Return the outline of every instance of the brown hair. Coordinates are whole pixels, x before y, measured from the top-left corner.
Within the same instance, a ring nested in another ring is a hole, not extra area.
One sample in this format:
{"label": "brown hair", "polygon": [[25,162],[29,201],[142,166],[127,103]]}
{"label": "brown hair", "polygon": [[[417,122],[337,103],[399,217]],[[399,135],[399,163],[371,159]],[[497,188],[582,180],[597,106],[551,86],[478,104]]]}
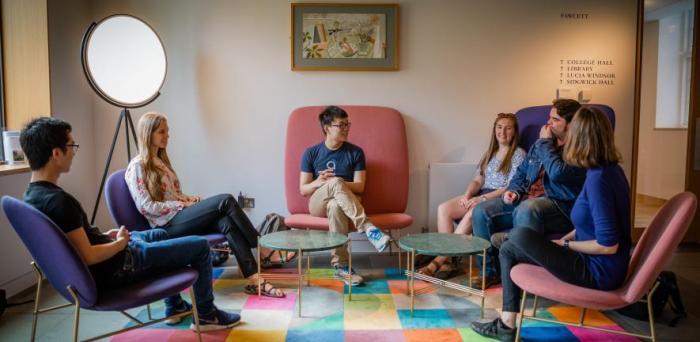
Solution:
{"label": "brown hair", "polygon": [[496,137],[496,128],[498,121],[504,119],[511,120],[514,126],[514,135],[507,152],[497,171],[507,176],[511,170],[511,161],[514,154],[518,147],[519,131],[517,117],[511,113],[499,113],[496,118],[493,124],[492,132],[489,146],[487,150],[484,154],[479,164],[481,176],[485,174],[485,170],[489,162],[496,154],[499,148],[499,144]]}
{"label": "brown hair", "polygon": [[569,125],[568,132],[564,146],[563,153],[563,157],[564,161],[571,165],[584,168],[591,168],[620,162],[621,158],[619,153],[614,144],[614,135],[612,127],[606,115],[598,109],[593,107],[582,107],[576,113],[572,121]]}
{"label": "brown hair", "polygon": [[581,104],[577,101],[572,99],[558,99],[553,101],[553,107],[556,108],[557,114],[566,120],[567,124],[571,122],[573,118],[575,113],[581,108]]}
{"label": "brown hair", "polygon": [[162,114],[154,112],[148,112],[141,117],[138,123],[139,153],[144,174],[145,184],[151,198],[155,201],[163,201],[163,191],[161,185],[161,174],[155,164],[154,158],[158,157],[173,173],[175,173],[172,167],[165,149],[159,148],[153,153],[151,146],[151,139],[152,135],[158,128],[162,122],[166,122],[167,118]]}

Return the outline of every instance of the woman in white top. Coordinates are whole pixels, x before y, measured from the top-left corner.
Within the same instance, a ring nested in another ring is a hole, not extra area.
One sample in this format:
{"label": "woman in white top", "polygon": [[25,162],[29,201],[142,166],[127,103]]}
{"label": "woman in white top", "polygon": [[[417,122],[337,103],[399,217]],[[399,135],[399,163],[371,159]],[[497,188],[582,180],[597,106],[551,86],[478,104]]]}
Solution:
{"label": "woman in white top", "polygon": [[[251,250],[257,245],[258,233],[246,215],[241,209],[231,194],[222,194],[203,199],[198,196],[189,196],[182,193],[179,180],[169,160],[166,150],[169,137],[169,131],[166,117],[160,113],[148,112],[141,117],[138,124],[139,148],[139,155],[130,161],[125,176],[131,195],[139,211],[148,221],[151,226],[165,229],[172,238],[190,235],[201,235],[216,232],[224,234],[237,260],[239,268],[250,283],[245,289],[246,293],[257,294],[257,263]],[[284,293],[267,282],[263,282],[261,291],[263,295],[274,297],[283,297]]]}
{"label": "woman in white top", "polygon": [[[511,113],[499,113],[494,122],[489,147],[481,159],[474,176],[464,195],[458,196],[440,204],[438,208],[438,229],[439,233],[472,234],[472,220],[471,213],[475,205],[486,200],[499,197],[504,193],[508,183],[515,173],[517,168],[526,156],[526,152],[518,146],[518,125],[516,116]],[[420,268],[419,273],[444,279],[448,277],[453,268],[448,258],[440,256],[434,259],[427,266]],[[456,229],[453,224],[454,220],[460,220]]]}

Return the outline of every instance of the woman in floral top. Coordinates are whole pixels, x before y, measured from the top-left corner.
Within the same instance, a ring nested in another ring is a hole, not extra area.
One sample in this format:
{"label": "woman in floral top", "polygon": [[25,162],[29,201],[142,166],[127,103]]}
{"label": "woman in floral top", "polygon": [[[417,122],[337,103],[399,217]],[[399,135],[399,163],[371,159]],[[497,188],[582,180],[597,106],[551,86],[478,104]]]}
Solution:
{"label": "woman in floral top", "polygon": [[[222,194],[204,199],[198,196],[190,196],[182,193],[179,180],[170,163],[166,150],[169,137],[167,119],[163,114],[149,112],[142,116],[138,124],[139,146],[139,155],[130,161],[125,176],[131,195],[139,211],[148,221],[151,226],[163,228],[173,237],[192,235],[200,235],[216,232],[224,234],[238,262],[240,270],[250,283],[245,289],[246,293],[257,294],[257,263],[251,250],[257,243],[258,233],[231,194]],[[261,294],[273,297],[283,297],[284,293],[269,283],[263,281]]]}
{"label": "woman in floral top", "polygon": [[[440,204],[438,208],[438,231],[442,233],[472,234],[472,220],[471,213],[476,204],[492,198],[500,197],[520,164],[526,156],[526,152],[518,146],[518,125],[516,116],[511,113],[499,113],[494,122],[489,148],[484,154],[470,183],[464,195],[458,196]],[[420,273],[441,278],[447,278],[454,268],[446,257],[436,257],[431,263],[420,269]],[[456,218],[461,220],[455,229],[453,223]]]}

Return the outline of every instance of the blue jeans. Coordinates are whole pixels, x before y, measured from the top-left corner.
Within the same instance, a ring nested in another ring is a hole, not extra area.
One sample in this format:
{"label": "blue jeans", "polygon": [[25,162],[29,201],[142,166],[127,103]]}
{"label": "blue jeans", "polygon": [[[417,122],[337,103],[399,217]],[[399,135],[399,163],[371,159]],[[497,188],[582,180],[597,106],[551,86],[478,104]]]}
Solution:
{"label": "blue jeans", "polygon": [[[166,231],[162,229],[152,229],[144,231],[131,231],[131,239],[128,244],[124,268],[129,283],[153,277],[155,275],[164,273],[187,266],[191,267],[199,272],[199,276],[193,285],[199,315],[206,315],[215,311],[212,284],[212,270],[209,245],[206,239],[196,236],[189,236],[171,239]],[[182,300],[178,294],[165,299],[166,306],[177,306]]]}
{"label": "blue jeans", "polygon": [[[475,236],[489,240],[494,233],[507,231],[515,227],[525,227],[543,234],[560,234],[569,232],[573,227],[570,220],[557,206],[552,200],[546,197],[539,197],[530,199],[523,199],[517,206],[506,204],[499,198],[492,199],[479,204],[473,209],[473,231]],[[495,248],[491,248],[487,251],[486,270],[486,276],[494,277],[498,275],[497,265],[498,252]]]}

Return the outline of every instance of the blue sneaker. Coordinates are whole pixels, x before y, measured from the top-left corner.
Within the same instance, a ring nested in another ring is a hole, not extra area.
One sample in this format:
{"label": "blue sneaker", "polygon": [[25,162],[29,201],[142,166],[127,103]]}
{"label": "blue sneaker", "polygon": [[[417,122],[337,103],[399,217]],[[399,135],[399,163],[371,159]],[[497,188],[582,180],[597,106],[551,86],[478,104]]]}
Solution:
{"label": "blue sneaker", "polygon": [[[169,317],[173,315],[186,312],[192,309],[192,305],[182,299],[179,304],[175,306],[166,306],[165,313],[165,317]],[[183,320],[183,316],[176,317],[170,318],[164,321],[168,325],[174,325],[178,324]]]}
{"label": "blue sneaker", "polygon": [[[205,316],[200,314],[199,319],[200,331],[208,331],[221,330],[225,329],[230,328],[240,323],[241,317],[239,314],[226,312],[215,308],[214,312]],[[193,321],[190,327],[192,330],[196,330],[196,327]]]}
{"label": "blue sneaker", "polygon": [[348,266],[342,266],[337,264],[333,266],[335,270],[334,277],[337,279],[343,280],[345,283],[351,286],[358,286],[362,284],[364,280],[361,276],[356,273],[354,269],[349,269]]}
{"label": "blue sneaker", "polygon": [[379,252],[383,252],[386,248],[391,240],[389,236],[385,234],[377,227],[372,225],[364,231],[366,235],[367,235],[368,239],[377,250]]}

